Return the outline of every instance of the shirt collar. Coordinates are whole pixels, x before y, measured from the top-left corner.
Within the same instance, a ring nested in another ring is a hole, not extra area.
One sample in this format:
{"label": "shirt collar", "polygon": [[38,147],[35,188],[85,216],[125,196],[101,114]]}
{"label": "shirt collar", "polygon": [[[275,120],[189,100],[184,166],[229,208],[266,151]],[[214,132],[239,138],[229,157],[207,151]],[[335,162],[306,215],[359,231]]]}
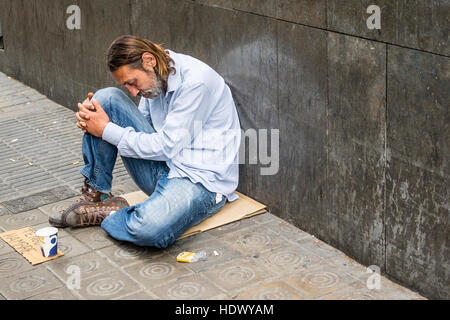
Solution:
{"label": "shirt collar", "polygon": [[176,90],[181,84],[181,67],[176,53],[170,50],[165,51],[169,52],[170,56],[174,62],[174,66],[172,63],[170,65],[175,67],[176,69],[176,73],[171,72],[168,77],[167,86],[167,88],[166,97],[169,92],[172,92]]}

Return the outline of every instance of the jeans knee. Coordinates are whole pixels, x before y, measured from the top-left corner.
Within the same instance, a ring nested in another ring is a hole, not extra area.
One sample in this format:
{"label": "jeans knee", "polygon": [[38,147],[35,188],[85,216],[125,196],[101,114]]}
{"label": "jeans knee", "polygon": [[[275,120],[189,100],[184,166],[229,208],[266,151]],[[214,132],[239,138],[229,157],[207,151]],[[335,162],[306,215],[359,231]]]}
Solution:
{"label": "jeans knee", "polygon": [[133,227],[132,233],[135,239],[136,244],[143,246],[148,246],[160,248],[165,248],[174,242],[173,235],[167,232],[167,227],[155,224],[140,224]]}
{"label": "jeans knee", "polygon": [[123,91],[116,87],[105,87],[107,88],[103,88],[96,91],[94,95],[94,98],[98,97],[99,98],[108,98],[115,95],[120,95],[124,94]]}
{"label": "jeans knee", "polygon": [[93,98],[99,102],[102,107],[105,111],[110,108],[110,101],[111,101],[118,97],[126,96],[124,92],[121,90],[115,87],[108,87],[99,90],[95,92]]}

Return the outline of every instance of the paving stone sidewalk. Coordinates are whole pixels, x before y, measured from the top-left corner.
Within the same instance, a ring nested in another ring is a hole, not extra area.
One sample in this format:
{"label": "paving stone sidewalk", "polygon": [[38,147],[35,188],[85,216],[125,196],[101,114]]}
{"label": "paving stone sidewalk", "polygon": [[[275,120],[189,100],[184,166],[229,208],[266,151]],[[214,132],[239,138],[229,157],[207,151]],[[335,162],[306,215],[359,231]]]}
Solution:
{"label": "paving stone sidewalk", "polygon": [[[368,289],[367,281],[371,274],[367,272],[367,267],[359,264],[334,248],[269,213],[266,213],[177,241],[170,247],[164,250],[136,246],[112,239],[99,227],[59,229],[59,249],[65,253],[63,257],[34,266],[0,239],[0,299],[238,299],[426,299],[419,295],[381,276],[381,289]],[[81,149],[82,132],[75,126],[74,112],[53,102],[34,90],[0,72],[0,232],[29,227],[35,230],[48,225],[48,215],[64,208],[76,198],[80,191],[82,178],[78,171],[83,164]],[[118,157],[114,172],[113,194],[120,195],[138,190]],[[189,264],[176,262],[176,255],[183,251],[201,251],[207,251],[207,260]],[[81,272],[79,288],[73,288],[70,266],[78,266]]]}

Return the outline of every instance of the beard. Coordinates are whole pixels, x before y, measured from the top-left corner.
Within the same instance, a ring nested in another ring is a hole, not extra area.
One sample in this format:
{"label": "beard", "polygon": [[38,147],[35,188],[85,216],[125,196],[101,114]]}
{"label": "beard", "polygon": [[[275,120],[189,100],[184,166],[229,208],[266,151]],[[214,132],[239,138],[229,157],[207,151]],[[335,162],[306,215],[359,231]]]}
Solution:
{"label": "beard", "polygon": [[146,90],[142,90],[137,94],[140,96],[146,98],[153,99],[159,96],[163,90],[164,83],[163,80],[160,75],[155,72],[147,71],[147,72],[151,78],[154,84],[153,88]]}

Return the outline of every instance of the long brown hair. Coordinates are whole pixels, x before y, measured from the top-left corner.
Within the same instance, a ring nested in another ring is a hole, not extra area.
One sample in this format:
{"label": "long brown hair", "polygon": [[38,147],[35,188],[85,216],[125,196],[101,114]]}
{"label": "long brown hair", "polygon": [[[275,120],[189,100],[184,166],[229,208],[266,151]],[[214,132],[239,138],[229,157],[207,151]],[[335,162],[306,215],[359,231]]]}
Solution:
{"label": "long brown hair", "polygon": [[176,69],[168,64],[171,62],[174,64],[174,62],[170,57],[168,53],[166,53],[163,47],[150,41],[150,40],[136,36],[130,35],[123,35],[113,41],[108,50],[107,55],[107,63],[110,71],[113,72],[125,65],[130,65],[131,68],[136,69],[143,69],[142,64],[142,54],[146,52],[151,53],[157,60],[155,71],[165,80],[172,71],[175,73]]}

